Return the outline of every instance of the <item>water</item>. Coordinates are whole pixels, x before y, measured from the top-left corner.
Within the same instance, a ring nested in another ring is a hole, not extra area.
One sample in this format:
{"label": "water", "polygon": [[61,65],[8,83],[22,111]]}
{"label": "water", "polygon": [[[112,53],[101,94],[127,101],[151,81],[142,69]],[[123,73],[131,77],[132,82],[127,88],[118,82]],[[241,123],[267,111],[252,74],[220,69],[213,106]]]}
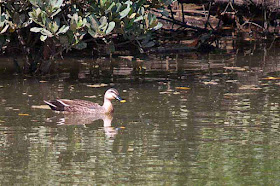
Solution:
{"label": "water", "polygon": [[[169,74],[162,73],[150,75],[147,69],[146,77],[138,76],[138,81],[133,77],[125,77],[114,79],[107,78],[98,80],[88,79],[88,71],[81,71],[78,75],[79,79],[71,79],[72,75],[66,74],[53,78],[36,78],[32,77],[24,78],[12,75],[2,75],[0,82],[0,114],[0,180],[1,185],[71,185],[75,184],[86,185],[236,185],[280,185],[280,138],[279,79],[262,79],[269,76],[279,77],[279,63],[267,58],[266,66],[244,65],[241,60],[238,68],[221,68],[220,64],[228,66],[221,58],[217,70],[199,71],[195,70],[177,74],[178,69],[173,71],[161,65]],[[122,97],[126,99],[127,103],[120,103],[114,100],[115,110],[113,116],[98,118],[87,115],[76,115],[56,113],[41,106],[44,100],[57,98],[84,99],[102,103],[104,93],[108,87],[114,87],[118,89]],[[98,89],[88,86],[98,83],[107,83]],[[131,67],[118,68],[116,73],[123,69],[126,73]],[[172,77],[177,75],[180,80]],[[169,61],[164,59],[163,64]],[[150,65],[154,63],[145,62]],[[278,59],[276,55],[273,59]]]}

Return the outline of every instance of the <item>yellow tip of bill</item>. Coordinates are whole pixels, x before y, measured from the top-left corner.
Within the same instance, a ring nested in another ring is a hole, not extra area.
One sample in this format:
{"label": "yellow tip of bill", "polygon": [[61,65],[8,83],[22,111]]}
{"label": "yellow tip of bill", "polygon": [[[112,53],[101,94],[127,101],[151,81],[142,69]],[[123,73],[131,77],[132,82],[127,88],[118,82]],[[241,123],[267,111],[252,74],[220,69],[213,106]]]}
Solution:
{"label": "yellow tip of bill", "polygon": [[122,100],[119,102],[124,103],[126,102],[126,100]]}

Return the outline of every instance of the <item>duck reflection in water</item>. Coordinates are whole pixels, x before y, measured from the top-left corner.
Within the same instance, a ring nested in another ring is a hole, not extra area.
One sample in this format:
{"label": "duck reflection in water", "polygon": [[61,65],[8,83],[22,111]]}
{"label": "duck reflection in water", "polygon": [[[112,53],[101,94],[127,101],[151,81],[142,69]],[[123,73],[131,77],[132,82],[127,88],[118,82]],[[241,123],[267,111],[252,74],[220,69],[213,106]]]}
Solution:
{"label": "duck reflection in water", "polygon": [[55,122],[59,125],[84,125],[93,124],[98,120],[103,120],[103,126],[106,137],[111,138],[115,138],[118,132],[118,129],[114,127],[112,127],[113,114],[81,114],[65,113],[62,115],[60,115],[47,119],[52,122]]}
{"label": "duck reflection in water", "polygon": [[117,134],[117,130],[110,126],[113,118],[113,113],[114,109],[111,101],[115,99],[121,101],[125,101],[119,96],[119,92],[114,88],[110,88],[105,92],[104,97],[104,101],[102,106],[96,103],[84,100],[74,99],[75,100],[63,99],[59,99],[47,101],[44,101],[52,110],[64,113],[64,117],[60,118],[58,124],[63,125],[74,125],[89,124],[94,121],[102,119],[104,124],[104,128],[106,136],[113,137]]}

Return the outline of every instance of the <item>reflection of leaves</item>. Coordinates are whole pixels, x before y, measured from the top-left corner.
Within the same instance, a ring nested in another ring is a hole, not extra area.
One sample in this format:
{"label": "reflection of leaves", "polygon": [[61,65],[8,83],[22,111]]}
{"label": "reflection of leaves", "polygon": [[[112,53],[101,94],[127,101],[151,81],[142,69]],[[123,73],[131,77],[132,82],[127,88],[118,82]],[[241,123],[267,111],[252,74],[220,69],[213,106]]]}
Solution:
{"label": "reflection of leaves", "polygon": [[236,97],[243,96],[251,95],[254,93],[250,93],[246,92],[248,93],[225,93],[224,96],[232,97]]}
{"label": "reflection of leaves", "polygon": [[263,88],[259,87],[255,86],[257,85],[242,85],[242,86],[238,88],[241,90],[259,90]]}
{"label": "reflection of leaves", "polygon": [[204,85],[215,85],[219,84],[215,81],[207,81],[202,83],[206,84]]}

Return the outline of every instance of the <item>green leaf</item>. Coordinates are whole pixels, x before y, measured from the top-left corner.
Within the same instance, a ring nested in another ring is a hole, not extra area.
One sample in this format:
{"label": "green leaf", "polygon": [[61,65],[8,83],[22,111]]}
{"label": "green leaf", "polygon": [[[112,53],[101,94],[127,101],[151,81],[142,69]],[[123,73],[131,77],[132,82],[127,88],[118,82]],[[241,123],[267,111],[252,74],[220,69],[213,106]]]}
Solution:
{"label": "green leaf", "polygon": [[139,14],[143,16],[145,12],[145,11],[144,7],[141,7],[138,12]]}
{"label": "green leaf", "polygon": [[29,0],[29,1],[33,6],[37,6],[38,2],[37,1],[39,0]]}
{"label": "green leaf", "polygon": [[55,8],[60,8],[62,6],[63,0],[50,0],[51,6]]}
{"label": "green leaf", "polygon": [[127,8],[126,8],[122,11],[119,13],[120,17],[120,19],[122,19],[127,16],[131,9],[129,4],[128,6],[127,4]]}
{"label": "green leaf", "polygon": [[117,3],[116,6],[116,10],[113,10],[117,13],[121,10],[122,4],[121,3]]}
{"label": "green leaf", "polygon": [[1,31],[1,34],[5,33],[9,27],[8,23]]}
{"label": "green leaf", "polygon": [[136,13],[132,13],[129,17],[129,19],[133,19],[136,15]]}
{"label": "green leaf", "polygon": [[40,38],[40,40],[44,42],[47,38],[47,36],[43,35],[41,35]]}
{"label": "green leaf", "polygon": [[106,2],[106,0],[100,0],[100,6],[103,7],[104,7],[104,5]]}
{"label": "green leaf", "polygon": [[41,32],[43,28],[35,27],[34,27],[29,30],[32,32],[37,32],[35,33],[40,32]]}
{"label": "green leaf", "polygon": [[52,30],[51,28],[52,33],[56,33],[57,31],[60,26],[60,18],[58,17],[57,16],[52,24]]}
{"label": "green leaf", "polygon": [[107,34],[112,33],[110,32],[114,29],[115,25],[115,21],[114,23],[113,21],[109,23],[105,33]]}
{"label": "green leaf", "polygon": [[56,10],[51,16],[52,18],[56,15],[62,10],[60,8]]}
{"label": "green leaf", "polygon": [[137,17],[134,21],[135,22],[137,22],[143,20],[145,18],[142,16]]}
{"label": "green leaf", "polygon": [[157,30],[161,28],[163,25],[161,22],[157,22],[159,23],[154,27],[153,26],[153,30]]}
{"label": "green leaf", "polygon": [[44,28],[41,30],[41,32],[42,34],[48,36],[49,37],[53,37],[53,34],[49,31]]}
{"label": "green leaf", "polygon": [[115,5],[115,2],[112,2],[110,6],[105,10],[105,14],[108,14]]}
{"label": "green leaf", "polygon": [[87,17],[87,22],[90,24],[88,25],[87,26],[92,29],[97,30],[100,24],[100,23],[94,14],[91,15]]}
{"label": "green leaf", "polygon": [[107,24],[107,17],[106,16],[102,16],[99,21],[102,27],[103,26]]}
{"label": "green leaf", "polygon": [[59,30],[57,33],[57,36],[59,34],[63,34],[67,32],[69,30],[69,26],[63,25]]}

